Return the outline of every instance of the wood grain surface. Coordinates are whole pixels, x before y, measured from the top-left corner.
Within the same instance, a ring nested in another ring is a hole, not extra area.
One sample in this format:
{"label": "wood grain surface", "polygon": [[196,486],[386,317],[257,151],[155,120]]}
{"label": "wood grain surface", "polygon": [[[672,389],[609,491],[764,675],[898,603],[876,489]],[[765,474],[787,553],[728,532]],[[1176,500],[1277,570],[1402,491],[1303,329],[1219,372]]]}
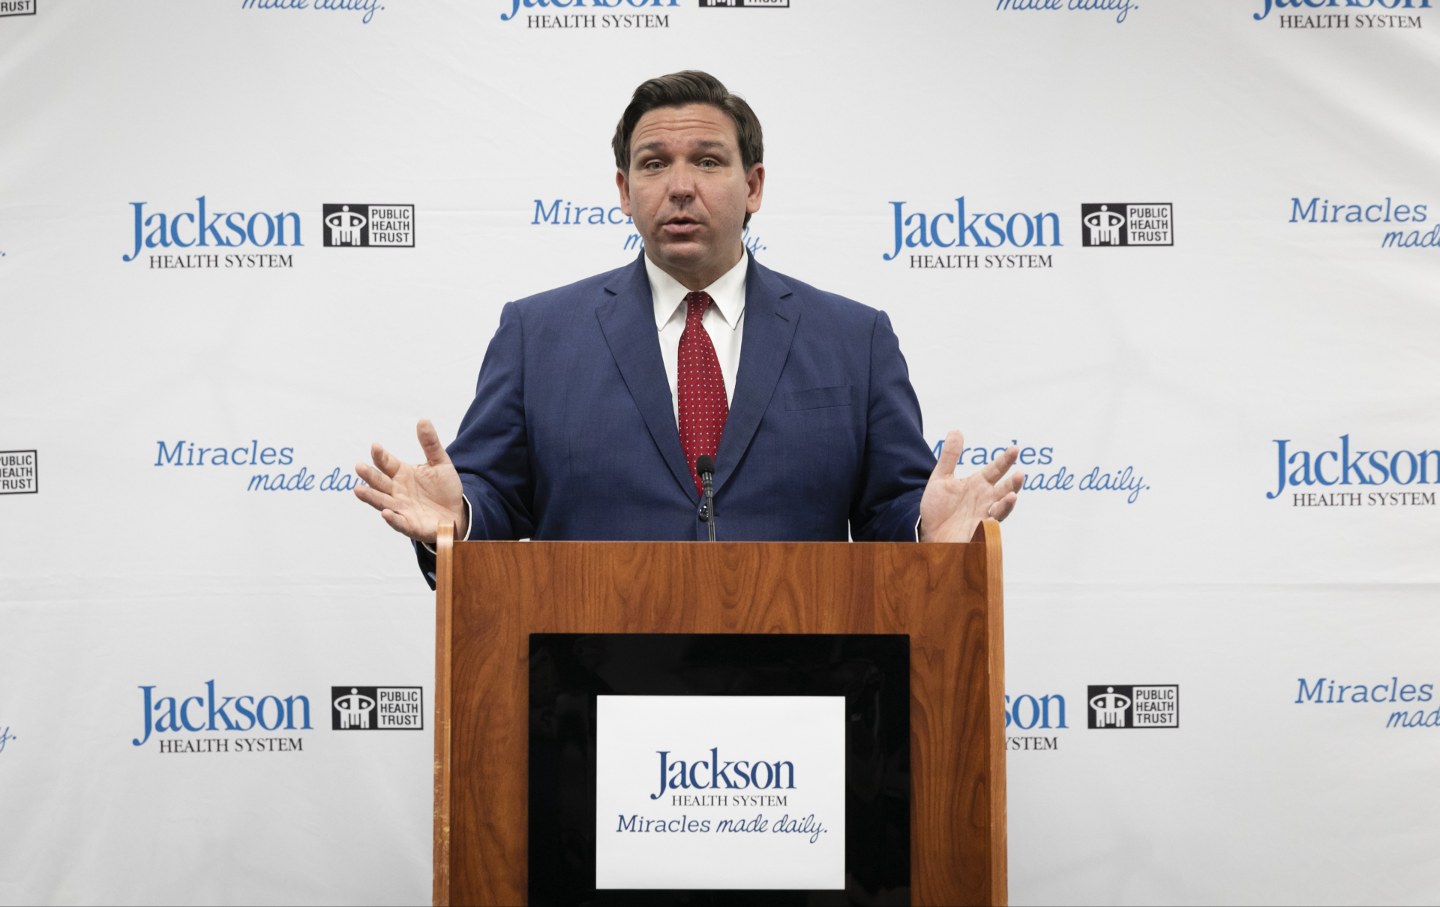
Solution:
{"label": "wood grain surface", "polygon": [[987,520],[970,544],[490,542],[438,543],[437,602],[435,904],[523,904],[527,885],[528,650],[530,633],[906,633],[911,639],[912,896],[916,904],[1005,904],[1007,899],[1003,703],[1003,643],[999,525]]}

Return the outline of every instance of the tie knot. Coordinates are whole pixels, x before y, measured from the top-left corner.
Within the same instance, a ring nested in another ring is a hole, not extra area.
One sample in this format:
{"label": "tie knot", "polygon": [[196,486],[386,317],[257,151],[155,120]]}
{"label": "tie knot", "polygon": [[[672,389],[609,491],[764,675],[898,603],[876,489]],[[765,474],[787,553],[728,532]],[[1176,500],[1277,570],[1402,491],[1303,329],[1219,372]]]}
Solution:
{"label": "tie knot", "polygon": [[699,322],[703,317],[708,307],[713,301],[709,294],[704,292],[691,292],[686,295],[684,300],[687,306],[686,320],[687,324]]}

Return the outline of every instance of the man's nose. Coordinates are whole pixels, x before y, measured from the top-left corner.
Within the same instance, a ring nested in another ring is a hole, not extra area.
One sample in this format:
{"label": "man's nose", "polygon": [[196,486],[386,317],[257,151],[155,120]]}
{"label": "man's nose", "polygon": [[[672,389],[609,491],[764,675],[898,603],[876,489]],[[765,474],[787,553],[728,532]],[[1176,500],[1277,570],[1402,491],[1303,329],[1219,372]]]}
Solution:
{"label": "man's nose", "polygon": [[678,200],[685,200],[694,196],[695,188],[694,178],[688,167],[671,167],[669,174],[668,193],[671,199]]}

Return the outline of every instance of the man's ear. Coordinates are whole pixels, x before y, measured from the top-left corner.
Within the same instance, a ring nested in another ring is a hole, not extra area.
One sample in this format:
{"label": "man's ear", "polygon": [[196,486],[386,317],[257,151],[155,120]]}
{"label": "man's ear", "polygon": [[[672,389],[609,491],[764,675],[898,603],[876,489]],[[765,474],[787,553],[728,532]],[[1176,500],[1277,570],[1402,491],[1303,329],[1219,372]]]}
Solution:
{"label": "man's ear", "polygon": [[757,162],[751,166],[746,176],[748,190],[746,208],[747,213],[754,214],[760,210],[762,200],[765,175],[765,169],[763,163]]}
{"label": "man's ear", "polygon": [[630,207],[630,199],[627,174],[623,170],[617,169],[616,178],[616,182],[620,197],[620,206],[622,211],[627,217],[632,215]]}

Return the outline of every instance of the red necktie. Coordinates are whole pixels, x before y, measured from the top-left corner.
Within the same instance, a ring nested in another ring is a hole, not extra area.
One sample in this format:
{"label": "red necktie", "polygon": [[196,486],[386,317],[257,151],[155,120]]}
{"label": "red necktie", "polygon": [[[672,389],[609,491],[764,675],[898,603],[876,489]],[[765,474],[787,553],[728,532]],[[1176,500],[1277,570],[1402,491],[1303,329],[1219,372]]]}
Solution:
{"label": "red necktie", "polygon": [[680,339],[678,357],[678,405],[679,431],[682,448],[698,492],[704,493],[702,483],[696,471],[696,459],[703,454],[715,457],[728,413],[728,405],[724,380],[713,344],[702,323],[703,316],[713,299],[705,292],[691,292],[684,297],[687,308],[685,328]]}

